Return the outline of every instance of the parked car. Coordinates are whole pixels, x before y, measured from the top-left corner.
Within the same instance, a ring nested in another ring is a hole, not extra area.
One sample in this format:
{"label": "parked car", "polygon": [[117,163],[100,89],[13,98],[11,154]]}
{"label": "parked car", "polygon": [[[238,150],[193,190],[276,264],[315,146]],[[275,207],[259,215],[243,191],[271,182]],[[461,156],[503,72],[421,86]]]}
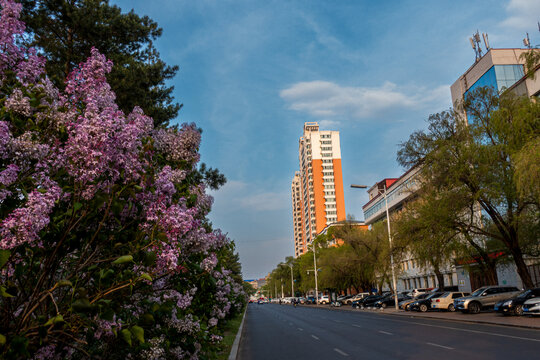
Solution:
{"label": "parked car", "polygon": [[430,291],[432,289],[426,288],[414,288],[416,289],[412,289],[410,293],[411,293],[412,297],[416,297],[420,295]]}
{"label": "parked car", "polygon": [[[394,307],[395,305],[395,295],[391,294],[380,299],[376,302],[375,302],[374,306],[379,308]],[[412,299],[412,297],[407,295],[399,294],[398,295],[398,303],[405,300]]]}
{"label": "parked car", "polygon": [[353,301],[351,305],[352,305],[353,308],[363,308],[365,307],[364,303],[367,301],[369,302],[378,300],[378,299],[382,297],[379,295],[374,295],[369,295],[361,299]]}
{"label": "parked car", "polygon": [[428,294],[430,293],[419,294],[415,299],[414,297],[410,299],[404,300],[398,303],[399,308],[404,310],[406,311],[410,311],[410,304],[417,300],[422,299],[430,295]]}
{"label": "parked car", "polygon": [[387,296],[388,294],[384,295],[375,295],[364,298],[360,305],[360,308],[365,308],[374,307],[376,302],[381,299]]}
{"label": "parked car", "polygon": [[528,315],[540,315],[540,297],[534,297],[536,298],[531,298],[525,301],[523,305],[523,314]]}
{"label": "parked car", "polygon": [[461,313],[471,313],[475,314],[478,313],[483,309],[493,307],[497,302],[511,298],[519,293],[519,290],[513,286],[484,286],[474,291],[470,296],[459,298],[454,300],[455,309],[463,312]]}
{"label": "parked car", "polygon": [[359,293],[355,295],[354,295],[350,298],[346,299],[344,302],[344,304],[351,304],[354,302],[352,301],[357,301],[362,299],[370,295],[368,292],[362,292],[364,293]]}
{"label": "parked car", "polygon": [[526,301],[532,298],[540,297],[540,288],[532,289],[526,290],[514,297],[506,300],[503,300],[497,303],[494,308],[495,311],[504,315],[509,315],[513,314],[518,316],[523,315],[523,306]]}
{"label": "parked car", "polygon": [[411,311],[416,311],[425,312],[431,309],[432,298],[438,297],[439,296],[443,294],[442,292],[429,292],[427,296],[422,299],[418,299],[410,304],[409,306]]}
{"label": "parked car", "polygon": [[308,296],[306,299],[305,304],[315,304],[316,302],[316,300],[314,296]]}
{"label": "parked car", "polygon": [[446,292],[437,297],[431,298],[431,305],[432,309],[441,310],[447,310],[451,312],[455,312],[454,299],[455,299],[471,295],[467,292],[455,292]]}
{"label": "parked car", "polygon": [[330,302],[329,296],[328,295],[324,295],[320,297],[319,298],[319,304],[329,304]]}

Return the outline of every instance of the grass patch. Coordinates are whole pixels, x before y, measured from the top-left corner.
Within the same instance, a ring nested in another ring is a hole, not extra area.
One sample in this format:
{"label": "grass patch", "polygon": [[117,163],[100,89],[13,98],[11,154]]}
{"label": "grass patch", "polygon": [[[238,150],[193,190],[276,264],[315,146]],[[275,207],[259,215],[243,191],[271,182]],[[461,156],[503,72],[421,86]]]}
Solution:
{"label": "grass patch", "polygon": [[217,360],[227,360],[229,356],[231,349],[237,334],[239,328],[241,324],[245,308],[242,312],[235,317],[229,320],[225,325],[223,339],[221,343],[221,351],[217,355]]}

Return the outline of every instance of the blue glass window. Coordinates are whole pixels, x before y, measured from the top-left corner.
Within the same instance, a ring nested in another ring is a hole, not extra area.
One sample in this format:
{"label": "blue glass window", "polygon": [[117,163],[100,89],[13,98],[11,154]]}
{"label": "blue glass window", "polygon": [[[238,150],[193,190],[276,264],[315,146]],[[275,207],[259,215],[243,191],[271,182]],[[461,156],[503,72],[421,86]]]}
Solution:
{"label": "blue glass window", "polygon": [[468,89],[465,95],[470,91],[472,91],[479,87],[489,86],[501,93],[505,89],[510,87],[516,83],[520,79],[524,76],[523,65],[516,64],[518,65],[494,65]]}

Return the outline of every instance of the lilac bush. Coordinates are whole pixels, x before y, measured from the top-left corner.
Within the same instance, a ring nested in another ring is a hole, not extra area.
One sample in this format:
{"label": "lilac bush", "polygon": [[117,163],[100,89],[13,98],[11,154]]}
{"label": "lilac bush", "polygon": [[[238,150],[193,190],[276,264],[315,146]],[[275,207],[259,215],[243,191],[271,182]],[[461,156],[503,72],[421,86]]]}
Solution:
{"label": "lilac bush", "polygon": [[0,0],[0,225],[0,356],[4,358],[68,359],[95,358],[211,358],[220,345],[223,321],[240,311],[245,303],[233,242],[218,230],[213,230],[206,218],[213,202],[197,172],[201,135],[195,124],[184,124],[179,127],[154,129],[153,121],[138,108],[126,115],[118,107],[106,77],[114,65],[96,49],[92,49],[91,56],[72,71],[66,80],[66,90],[54,88],[44,70],[45,61],[34,50],[19,45],[24,35],[24,25],[19,19],[21,5],[9,0]]}

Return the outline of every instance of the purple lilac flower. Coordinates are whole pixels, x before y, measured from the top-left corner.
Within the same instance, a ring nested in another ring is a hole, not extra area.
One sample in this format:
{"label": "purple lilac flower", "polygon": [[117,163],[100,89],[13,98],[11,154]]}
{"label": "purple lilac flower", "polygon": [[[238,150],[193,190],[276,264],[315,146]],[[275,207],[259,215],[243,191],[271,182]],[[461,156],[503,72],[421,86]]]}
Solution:
{"label": "purple lilac flower", "polygon": [[62,191],[58,185],[49,179],[43,186],[44,193],[34,189],[28,196],[28,200],[25,207],[16,209],[4,219],[0,225],[0,249],[10,249],[26,243],[30,245],[35,245],[42,246],[38,233],[50,223],[49,215],[54,207],[56,201],[60,199]]}
{"label": "purple lilac flower", "polygon": [[5,102],[6,109],[25,116],[32,116],[32,109],[30,105],[30,99],[24,95],[20,89],[15,89]]}

